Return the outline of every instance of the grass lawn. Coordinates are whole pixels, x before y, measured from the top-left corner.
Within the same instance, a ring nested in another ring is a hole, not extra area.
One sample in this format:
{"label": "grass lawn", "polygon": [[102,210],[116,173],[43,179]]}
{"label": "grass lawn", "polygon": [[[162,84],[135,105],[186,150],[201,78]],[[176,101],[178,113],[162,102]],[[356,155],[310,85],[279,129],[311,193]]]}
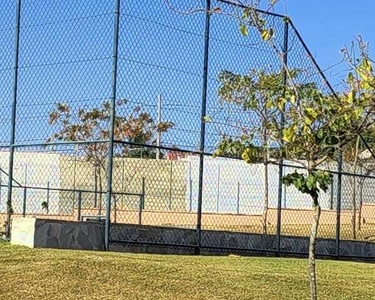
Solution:
{"label": "grass lawn", "polygon": [[[11,246],[6,243],[0,243],[0,299],[201,299],[309,299],[306,260],[268,258],[168,256],[135,254],[33,249]],[[318,261],[320,299],[375,299],[375,265],[359,263],[328,261]]]}

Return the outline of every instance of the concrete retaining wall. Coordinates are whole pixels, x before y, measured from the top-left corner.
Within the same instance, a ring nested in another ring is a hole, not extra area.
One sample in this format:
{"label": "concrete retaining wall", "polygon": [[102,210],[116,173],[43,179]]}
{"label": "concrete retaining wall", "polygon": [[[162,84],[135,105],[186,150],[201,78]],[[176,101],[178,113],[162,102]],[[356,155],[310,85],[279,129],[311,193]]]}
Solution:
{"label": "concrete retaining wall", "polygon": [[47,248],[71,249],[88,250],[104,250],[104,227],[102,223],[98,222],[80,222],[56,220],[51,220],[32,218],[15,218],[12,222],[11,243],[15,245],[20,245],[27,246],[32,248],[36,247]]}
{"label": "concrete retaining wall", "polygon": [[[197,235],[196,230],[168,228],[151,226],[143,226],[133,225],[117,224],[112,226],[111,233],[111,240],[126,241],[130,243],[114,243],[110,248],[115,251],[143,252],[154,253],[179,254],[194,254],[197,243]],[[271,253],[277,251],[277,240],[275,235],[267,235],[218,231],[203,230],[201,240],[203,251],[200,253],[218,254],[232,252],[247,252],[262,251]],[[368,242],[346,241],[340,241],[340,256],[347,257],[375,260],[375,243]],[[308,255],[309,238],[305,237],[285,236],[281,236],[280,250],[282,254],[303,255]],[[318,239],[317,244],[317,254],[324,256],[337,256],[336,240],[332,239]],[[164,243],[169,246],[163,246]]]}
{"label": "concrete retaining wall", "polygon": [[[83,222],[39,219],[35,218],[18,218],[13,220],[12,235],[12,244],[23,245],[30,247],[42,247],[67,249],[104,250],[104,224],[99,222]],[[198,243],[196,230],[187,229],[125,224],[112,224],[111,229],[111,251],[123,251],[174,254],[193,254]],[[247,252],[262,251],[266,253],[275,253],[277,249],[277,239],[275,235],[268,235],[222,231],[203,230],[201,238],[202,253],[218,254],[232,252]],[[345,257],[359,258],[371,260],[375,260],[375,242],[340,241],[340,256]],[[282,254],[307,255],[309,241],[308,237],[282,236],[280,242],[280,250]],[[332,239],[317,239],[317,255],[333,256],[337,255],[336,241]]]}

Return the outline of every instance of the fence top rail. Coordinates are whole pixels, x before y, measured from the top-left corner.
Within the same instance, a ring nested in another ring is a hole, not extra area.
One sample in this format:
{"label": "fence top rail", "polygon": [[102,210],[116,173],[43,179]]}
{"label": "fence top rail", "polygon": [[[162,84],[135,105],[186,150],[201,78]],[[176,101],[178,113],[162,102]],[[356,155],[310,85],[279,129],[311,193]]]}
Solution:
{"label": "fence top rail", "polygon": [[[255,10],[256,12],[272,16],[282,18],[287,18],[287,16],[282,14],[276,13],[268,10],[256,9]],[[239,1],[223,0],[218,0],[218,2],[243,8],[247,8],[248,6],[245,5],[240,3]]]}

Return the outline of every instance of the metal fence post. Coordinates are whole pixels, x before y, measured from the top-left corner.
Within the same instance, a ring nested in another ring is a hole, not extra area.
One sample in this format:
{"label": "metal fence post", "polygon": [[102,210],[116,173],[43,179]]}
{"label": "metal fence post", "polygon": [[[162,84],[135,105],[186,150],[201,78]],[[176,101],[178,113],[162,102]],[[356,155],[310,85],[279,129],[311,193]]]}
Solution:
{"label": "metal fence post", "polygon": [[193,211],[192,210],[192,184],[191,167],[191,162],[189,162],[189,212]]}
{"label": "metal fence post", "polygon": [[[282,205],[283,187],[282,178],[283,180],[283,159],[282,155],[284,154],[280,150],[280,155],[281,155],[279,163],[278,193],[277,214],[277,253],[280,254],[281,240],[281,209]],[[289,19],[284,19],[284,32],[283,55],[283,75],[282,73],[283,78],[284,94],[285,92],[287,83],[287,79],[288,47],[289,23]],[[285,126],[284,125],[285,119],[283,112],[281,115],[281,127]],[[283,109],[284,111],[285,107],[284,105]]]}
{"label": "metal fence post", "polygon": [[138,220],[138,225],[142,225],[142,220],[143,204],[143,196],[142,194],[139,198],[139,205]]}
{"label": "metal fence post", "polygon": [[141,194],[139,198],[139,202],[138,207],[139,211],[138,212],[138,224],[141,225],[142,225],[142,214],[145,207],[145,179],[143,176],[142,181],[142,189]]}
{"label": "metal fence post", "polygon": [[94,172],[94,208],[97,208],[98,205],[97,204],[98,186],[98,179],[97,172],[97,168],[95,165]]}
{"label": "metal fence post", "polygon": [[22,216],[25,217],[26,215],[26,207],[27,203],[26,205],[27,199],[27,187],[24,187],[23,190],[23,203]]}
{"label": "metal fence post", "polygon": [[237,189],[237,215],[241,214],[240,213],[240,182],[238,182]]}
{"label": "metal fence post", "polygon": [[145,209],[145,177],[143,177],[142,180],[142,209]]}
{"label": "metal fence post", "polygon": [[49,202],[50,198],[50,183],[48,180],[47,185],[47,198],[46,200],[47,204],[46,211],[48,215],[49,213],[49,204],[50,200]]}
{"label": "metal fence post", "polygon": [[77,210],[78,208],[77,219],[79,221],[81,221],[81,217],[82,201],[82,191],[79,191],[78,194],[78,199]]}
{"label": "metal fence post", "polygon": [[10,226],[12,211],[12,183],[13,177],[14,155],[15,132],[16,126],[16,113],[17,107],[18,85],[19,61],[20,30],[21,6],[21,0],[17,0],[16,3],[15,36],[14,68],[13,91],[12,107],[11,118],[11,123],[10,144],[9,163],[8,186],[7,209],[6,232],[6,237],[10,239]]}
{"label": "metal fence post", "polygon": [[206,115],[207,96],[208,76],[209,45],[210,33],[210,16],[211,0],[206,0],[205,28],[204,39],[204,52],[203,73],[202,96],[201,119],[200,142],[199,149],[200,153],[199,158],[199,173],[198,190],[197,225],[197,241],[196,254],[200,254],[201,243],[202,211],[203,184],[204,157],[205,143],[205,135],[206,125],[204,119]]}
{"label": "metal fence post", "polygon": [[[162,121],[162,116],[161,118],[162,110],[162,98],[161,94],[158,95],[157,108],[157,113],[158,125],[160,125]],[[161,145],[161,133],[159,130],[157,133],[157,139],[156,143],[157,147],[156,152],[156,159],[159,160],[161,155],[160,147]]]}
{"label": "metal fence post", "polygon": [[330,210],[333,210],[334,198],[334,178],[333,178],[331,183],[330,190]]}
{"label": "metal fence post", "polygon": [[114,143],[114,122],[115,118],[116,110],[115,104],[117,95],[117,81],[118,59],[119,38],[120,8],[120,0],[115,0],[114,23],[113,57],[112,76],[112,84],[111,99],[110,103],[111,107],[110,123],[109,132],[109,139],[107,171],[107,199],[106,208],[105,231],[105,247],[107,251],[109,250],[110,230],[111,211],[112,189],[113,165]]}
{"label": "metal fence post", "polygon": [[341,214],[341,210],[342,182],[342,153],[339,153],[338,160],[338,173],[337,178],[338,176],[337,183],[337,201],[336,206],[337,204],[336,211],[336,253],[338,258],[340,255],[340,240]]}
{"label": "metal fence post", "polygon": [[[279,184],[278,188],[277,209],[277,228],[276,232],[277,246],[277,253],[280,254],[281,240],[281,209],[283,194],[283,158],[280,150],[280,156],[281,154],[279,165]],[[283,57],[283,79],[284,93],[285,93],[287,82],[287,77],[288,55],[288,49],[289,27],[289,19],[285,19],[284,28],[284,34]],[[285,118],[283,112],[281,115],[281,126],[284,127]],[[283,110],[286,109],[284,105]]]}
{"label": "metal fence post", "polygon": [[2,175],[1,169],[0,172],[0,204],[2,201],[2,178],[1,173]]}
{"label": "metal fence post", "polygon": [[171,162],[173,162],[171,159],[170,168],[170,175],[169,182],[170,180],[169,185],[169,210],[172,210],[172,189],[173,173],[173,163]]}
{"label": "metal fence post", "polygon": [[217,168],[218,173],[217,178],[217,198],[216,209],[217,213],[219,213],[220,207],[220,164],[218,164],[218,170]]}

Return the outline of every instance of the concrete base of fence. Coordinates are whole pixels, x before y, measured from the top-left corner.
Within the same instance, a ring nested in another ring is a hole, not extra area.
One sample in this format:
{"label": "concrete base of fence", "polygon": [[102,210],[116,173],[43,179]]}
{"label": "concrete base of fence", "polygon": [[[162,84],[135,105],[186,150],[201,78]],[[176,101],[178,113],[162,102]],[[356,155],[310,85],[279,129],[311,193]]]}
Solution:
{"label": "concrete base of fence", "polygon": [[98,222],[81,222],[32,218],[14,218],[12,222],[11,243],[15,245],[21,245],[33,248],[35,247],[48,248],[69,249],[92,250],[104,250],[104,227],[102,223]]}
{"label": "concrete base of fence", "polygon": [[[104,250],[104,223],[88,221],[84,222],[40,219],[36,218],[14,218],[12,224],[12,244],[34,247],[41,247],[67,249]],[[111,224],[111,251],[117,251],[151,253],[168,254],[194,254],[197,247],[197,233],[195,229],[188,229],[127,224]],[[277,247],[277,239],[275,235],[268,235],[222,231],[203,230],[201,238],[201,254],[222,254],[236,252],[252,254],[257,253],[276,253]],[[375,243],[343,240],[340,244],[340,250],[339,257],[375,260]],[[309,242],[308,237],[282,236],[280,240],[280,255],[287,255],[302,256],[307,255]],[[317,254],[327,256],[337,256],[336,240],[331,239],[317,239]]]}
{"label": "concrete base of fence", "polygon": [[[194,254],[197,243],[197,235],[196,230],[190,229],[171,228],[150,226],[145,226],[121,224],[112,224],[111,231],[111,240],[127,242],[129,243],[113,243],[110,250],[117,251],[171,254]],[[203,230],[201,239],[202,247],[201,254],[219,254],[235,252],[250,253],[276,253],[277,249],[277,239],[275,235],[269,235],[229,232],[225,231],[213,231]],[[375,260],[375,243],[344,240],[340,242],[340,256],[343,258],[355,258]],[[281,255],[303,256],[308,254],[309,241],[308,237],[282,236],[280,242],[280,249]],[[318,239],[317,244],[317,254],[323,256],[337,256],[336,240],[331,239]]]}

